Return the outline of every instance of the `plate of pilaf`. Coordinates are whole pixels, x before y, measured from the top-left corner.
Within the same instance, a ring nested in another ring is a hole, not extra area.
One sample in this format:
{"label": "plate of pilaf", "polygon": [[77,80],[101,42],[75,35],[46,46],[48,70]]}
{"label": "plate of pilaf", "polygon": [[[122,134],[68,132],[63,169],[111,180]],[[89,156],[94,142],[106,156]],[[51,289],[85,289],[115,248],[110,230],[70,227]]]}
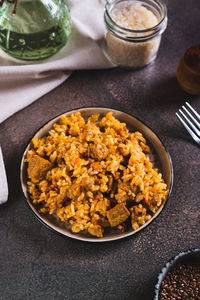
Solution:
{"label": "plate of pilaf", "polygon": [[51,120],[38,130],[26,148],[21,161],[21,185],[28,205],[39,220],[50,229],[65,236],[84,241],[101,242],[116,240],[135,234],[153,221],[163,209],[171,193],[173,182],[173,168],[170,156],[160,139],[151,129],[138,119],[126,113],[108,108],[92,107],[83,108],[64,113]]}

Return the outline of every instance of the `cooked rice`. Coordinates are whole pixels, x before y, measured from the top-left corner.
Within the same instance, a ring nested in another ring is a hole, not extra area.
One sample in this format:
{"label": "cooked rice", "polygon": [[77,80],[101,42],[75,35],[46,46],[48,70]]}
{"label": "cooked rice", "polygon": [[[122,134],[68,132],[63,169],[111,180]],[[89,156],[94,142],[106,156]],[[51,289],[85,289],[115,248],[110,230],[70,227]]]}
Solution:
{"label": "cooked rice", "polygon": [[[99,121],[99,115],[94,115],[85,120],[79,112],[68,117],[64,115],[60,118],[59,124],[54,124],[54,128],[50,130],[48,135],[40,139],[33,137],[32,142],[32,149],[28,151],[27,160],[29,167],[28,174],[30,178],[28,182],[28,189],[34,204],[39,205],[40,213],[56,214],[62,222],[70,223],[72,232],[88,231],[92,235],[102,238],[105,227],[112,227],[108,216],[113,208],[117,208],[123,202],[121,215],[116,217],[112,224],[117,224],[118,229],[124,232],[130,222],[134,231],[136,230],[151,218],[166,199],[168,192],[167,186],[158,170],[153,167],[147,154],[150,150],[141,132],[129,132],[125,124],[114,118],[110,112]],[[42,178],[31,177],[31,161],[35,154],[49,161],[47,165],[52,166],[44,175],[41,170]]]}

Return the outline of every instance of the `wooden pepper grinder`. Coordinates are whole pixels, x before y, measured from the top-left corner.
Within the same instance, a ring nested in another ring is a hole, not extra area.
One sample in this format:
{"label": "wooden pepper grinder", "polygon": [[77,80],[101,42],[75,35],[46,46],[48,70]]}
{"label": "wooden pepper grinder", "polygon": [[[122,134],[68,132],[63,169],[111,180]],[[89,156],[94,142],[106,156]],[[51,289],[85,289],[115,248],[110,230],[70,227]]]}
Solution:
{"label": "wooden pepper grinder", "polygon": [[177,77],[178,81],[181,86],[187,93],[195,95],[200,95],[200,45],[196,46],[194,46],[186,50],[183,56],[180,60],[178,64],[177,71]]}

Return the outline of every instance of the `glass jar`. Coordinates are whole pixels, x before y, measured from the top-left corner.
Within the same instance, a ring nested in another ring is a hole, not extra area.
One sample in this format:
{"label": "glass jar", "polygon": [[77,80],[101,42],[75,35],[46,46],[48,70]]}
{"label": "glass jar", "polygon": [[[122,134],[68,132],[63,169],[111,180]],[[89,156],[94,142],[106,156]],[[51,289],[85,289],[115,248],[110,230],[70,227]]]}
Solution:
{"label": "glass jar", "polygon": [[104,15],[106,29],[104,44],[104,52],[108,59],[114,64],[121,67],[136,69],[147,65],[155,60],[160,44],[162,34],[166,28],[167,24],[167,9],[163,0],[111,0],[106,3]]}
{"label": "glass jar", "polygon": [[18,0],[12,1],[4,0],[1,8],[0,6],[0,48],[10,56],[22,60],[33,61],[43,59],[51,56],[58,52],[66,43],[71,32],[71,27],[72,27],[69,7],[65,0]]}

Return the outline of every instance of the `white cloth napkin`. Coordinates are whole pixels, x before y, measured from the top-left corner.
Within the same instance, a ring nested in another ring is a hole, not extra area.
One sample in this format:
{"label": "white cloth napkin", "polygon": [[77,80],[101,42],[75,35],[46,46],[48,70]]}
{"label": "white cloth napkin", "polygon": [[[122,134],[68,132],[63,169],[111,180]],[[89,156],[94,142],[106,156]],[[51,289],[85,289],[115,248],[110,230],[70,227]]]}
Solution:
{"label": "white cloth napkin", "polygon": [[[61,51],[51,58],[34,64],[28,64],[11,59],[1,51],[0,64],[0,123],[17,111],[22,109],[31,103],[59,85],[68,78],[73,70],[82,69],[92,69],[109,68],[113,66],[104,56],[101,46],[104,34],[104,26],[103,17],[105,0],[70,0],[71,14],[73,25],[72,33],[66,46]],[[1,149],[0,152],[0,204],[4,203],[8,197],[8,190],[5,169]]]}
{"label": "white cloth napkin", "polygon": [[103,17],[105,0],[71,0],[69,3],[71,7],[71,14],[73,25],[72,33],[66,46],[58,53],[54,56],[44,61],[32,64],[26,64],[23,62],[12,60],[1,50],[0,65],[0,123],[17,111],[23,108],[53,89],[67,79],[73,70],[82,69],[96,69],[113,67],[111,63],[106,59],[101,48],[101,44],[104,34],[104,24]]}
{"label": "white cloth napkin", "polygon": [[6,175],[3,159],[1,148],[0,146],[0,204],[2,204],[6,202],[8,197],[8,188]]}

